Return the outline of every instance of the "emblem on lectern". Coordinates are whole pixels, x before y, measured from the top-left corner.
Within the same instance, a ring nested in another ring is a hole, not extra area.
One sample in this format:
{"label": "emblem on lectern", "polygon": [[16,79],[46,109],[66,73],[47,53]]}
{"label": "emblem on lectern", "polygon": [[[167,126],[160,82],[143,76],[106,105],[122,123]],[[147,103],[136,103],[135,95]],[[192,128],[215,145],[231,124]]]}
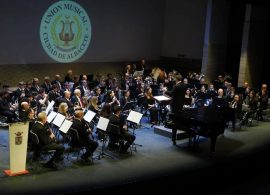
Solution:
{"label": "emblem on lectern", "polygon": [[22,137],[23,132],[19,132],[15,133],[15,145],[21,145],[22,144],[23,136]]}
{"label": "emblem on lectern", "polygon": [[86,51],[90,43],[91,37],[91,25],[90,20],[86,11],[78,3],[68,0],[63,1],[59,1],[51,5],[44,14],[41,21],[40,26],[40,38],[43,48],[47,54],[53,59],[59,62],[67,63],[72,62],[80,58]]}

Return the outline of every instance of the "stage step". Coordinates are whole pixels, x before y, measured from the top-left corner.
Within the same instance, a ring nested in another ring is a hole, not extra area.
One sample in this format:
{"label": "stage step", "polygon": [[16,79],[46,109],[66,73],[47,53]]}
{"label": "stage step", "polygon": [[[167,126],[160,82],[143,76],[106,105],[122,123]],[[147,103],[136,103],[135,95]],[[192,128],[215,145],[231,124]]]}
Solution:
{"label": "stage step", "polygon": [[[167,128],[163,126],[154,126],[154,133],[157,134],[170,138],[172,137],[172,129]],[[179,130],[177,132],[176,139],[178,140],[183,139],[188,137],[185,131]]]}

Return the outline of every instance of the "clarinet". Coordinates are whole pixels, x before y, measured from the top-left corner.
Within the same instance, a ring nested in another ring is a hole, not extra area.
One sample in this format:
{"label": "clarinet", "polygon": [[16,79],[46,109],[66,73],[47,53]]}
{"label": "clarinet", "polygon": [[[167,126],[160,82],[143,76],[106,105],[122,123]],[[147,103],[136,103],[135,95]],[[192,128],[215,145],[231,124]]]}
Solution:
{"label": "clarinet", "polygon": [[[53,131],[52,130],[50,127],[48,122],[47,121],[44,125],[44,127],[50,132],[50,136],[52,133],[54,135]],[[56,137],[54,136],[54,137],[53,140],[56,141]]]}
{"label": "clarinet", "polygon": [[[91,129],[91,128],[87,121],[83,120],[85,121],[85,125],[87,126],[87,129]],[[94,137],[91,130],[90,135],[93,140],[94,140]]]}

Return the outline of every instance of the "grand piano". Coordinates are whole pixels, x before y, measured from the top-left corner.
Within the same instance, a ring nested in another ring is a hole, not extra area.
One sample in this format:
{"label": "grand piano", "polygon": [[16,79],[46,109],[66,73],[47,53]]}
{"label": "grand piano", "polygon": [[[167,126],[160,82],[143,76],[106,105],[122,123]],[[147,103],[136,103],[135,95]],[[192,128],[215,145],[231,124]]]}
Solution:
{"label": "grand piano", "polygon": [[216,139],[219,135],[224,133],[226,122],[223,110],[217,107],[213,106],[204,106],[206,107],[194,108],[185,108],[177,113],[171,114],[169,122],[168,127],[172,129],[172,140],[174,145],[176,145],[176,136],[177,130],[181,130],[186,132],[189,138],[189,142],[193,142],[193,145],[197,144],[196,142],[198,141],[197,137],[202,136],[210,138],[210,151],[215,152]]}

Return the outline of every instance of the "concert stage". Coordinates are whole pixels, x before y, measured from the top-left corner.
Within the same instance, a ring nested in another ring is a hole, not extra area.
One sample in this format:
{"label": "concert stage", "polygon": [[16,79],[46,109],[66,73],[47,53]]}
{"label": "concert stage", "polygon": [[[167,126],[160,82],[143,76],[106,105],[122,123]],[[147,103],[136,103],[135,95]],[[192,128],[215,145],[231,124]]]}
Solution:
{"label": "concert stage", "polygon": [[[99,160],[94,160],[94,165],[84,165],[75,158],[69,158],[72,160],[65,160],[60,170],[55,171],[41,167],[38,163],[33,166],[34,170],[29,170],[31,174],[15,177],[9,177],[4,175],[3,170],[9,169],[9,156],[8,147],[0,147],[0,194],[28,194],[32,193],[45,194],[69,194],[81,192],[86,193],[90,191],[99,192],[106,192],[131,190],[139,193],[145,188],[152,190],[175,191],[187,194],[196,192],[212,194],[219,194],[224,191],[224,194],[230,194],[235,191],[238,194],[254,194],[260,190],[269,190],[269,184],[262,180],[270,177],[269,164],[269,160],[264,160],[269,157],[270,135],[270,122],[259,122],[256,126],[237,129],[233,132],[226,128],[224,136],[219,136],[217,140],[216,153],[210,156],[209,147],[209,139],[201,138],[199,144],[200,150],[193,151],[187,147],[188,139],[177,140],[177,146],[172,146],[171,138],[154,133],[154,128],[143,128],[135,130],[137,138],[135,142],[142,145],[142,147],[137,147],[137,151],[130,155],[120,155],[110,151],[105,151],[114,156],[114,159],[106,157]],[[0,128],[0,143],[8,146],[8,130]],[[95,154],[101,151],[101,143],[98,150]],[[151,125],[143,123],[146,127]]]}

